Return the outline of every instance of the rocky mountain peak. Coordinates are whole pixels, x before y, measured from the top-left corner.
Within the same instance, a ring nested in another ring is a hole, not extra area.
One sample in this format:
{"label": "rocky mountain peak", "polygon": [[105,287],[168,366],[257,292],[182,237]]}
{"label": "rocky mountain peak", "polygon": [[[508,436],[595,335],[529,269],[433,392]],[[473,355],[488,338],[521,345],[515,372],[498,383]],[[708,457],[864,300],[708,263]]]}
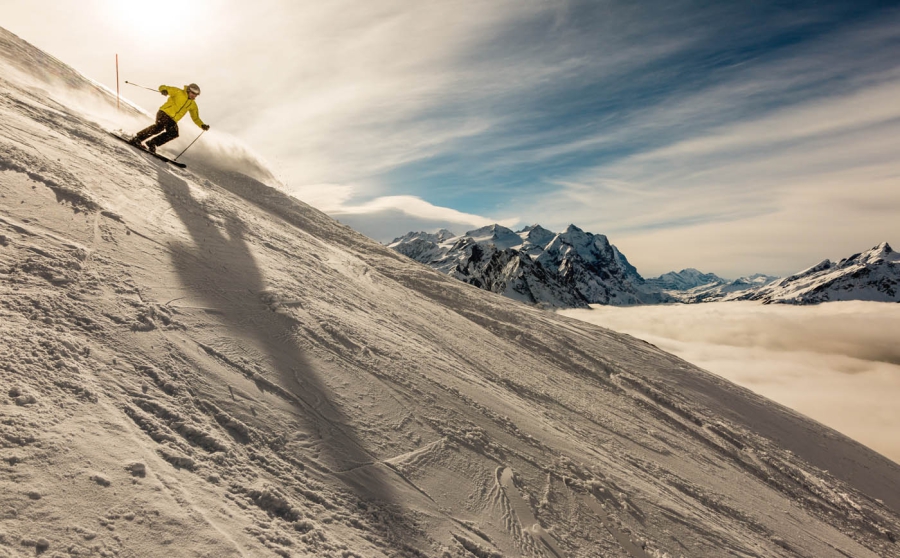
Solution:
{"label": "rocky mountain peak", "polygon": [[536,224],[516,232],[499,225],[491,225],[474,230],[441,245],[433,243],[428,251],[418,245],[420,238],[410,239],[407,244],[391,245],[397,250],[419,261],[468,283],[524,301],[553,306],[582,306],[592,303],[624,305],[661,302],[666,296],[643,288],[643,279],[618,250],[610,244],[606,236],[587,232],[572,224],[564,232],[556,234]]}

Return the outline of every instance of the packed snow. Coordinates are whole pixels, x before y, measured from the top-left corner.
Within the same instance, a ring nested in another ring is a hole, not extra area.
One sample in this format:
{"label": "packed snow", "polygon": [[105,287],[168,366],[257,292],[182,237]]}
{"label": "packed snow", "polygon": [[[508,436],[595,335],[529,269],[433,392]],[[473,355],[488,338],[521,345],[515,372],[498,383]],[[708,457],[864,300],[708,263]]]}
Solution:
{"label": "packed snow", "polygon": [[272,187],[258,161],[226,151],[187,152],[185,171],[165,164],[108,135],[150,119],[126,104],[116,116],[114,96],[9,33],[0,30],[0,444],[0,556],[243,557],[249,556],[486,558],[493,557],[900,556],[900,466],[839,433],[632,337],[528,306],[456,281],[372,241]]}

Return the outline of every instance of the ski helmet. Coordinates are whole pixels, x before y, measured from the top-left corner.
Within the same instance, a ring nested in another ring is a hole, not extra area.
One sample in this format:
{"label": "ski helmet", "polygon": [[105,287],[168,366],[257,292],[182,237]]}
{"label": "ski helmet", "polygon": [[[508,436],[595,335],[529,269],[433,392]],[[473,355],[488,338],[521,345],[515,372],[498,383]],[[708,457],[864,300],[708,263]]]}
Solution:
{"label": "ski helmet", "polygon": [[200,93],[200,89],[198,85],[194,83],[192,83],[186,87],[187,91],[192,92],[199,96]]}

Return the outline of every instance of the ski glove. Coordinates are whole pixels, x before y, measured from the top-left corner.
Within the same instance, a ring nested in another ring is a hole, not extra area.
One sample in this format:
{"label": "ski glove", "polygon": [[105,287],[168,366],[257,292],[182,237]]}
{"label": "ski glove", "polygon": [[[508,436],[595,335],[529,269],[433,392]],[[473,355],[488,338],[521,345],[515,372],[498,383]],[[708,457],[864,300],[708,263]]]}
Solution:
{"label": "ski glove", "polygon": [[205,131],[209,130],[210,126],[205,124],[202,127],[203,130]]}
{"label": "ski glove", "polygon": [[168,93],[165,91],[160,91],[160,93],[164,96],[168,96]]}

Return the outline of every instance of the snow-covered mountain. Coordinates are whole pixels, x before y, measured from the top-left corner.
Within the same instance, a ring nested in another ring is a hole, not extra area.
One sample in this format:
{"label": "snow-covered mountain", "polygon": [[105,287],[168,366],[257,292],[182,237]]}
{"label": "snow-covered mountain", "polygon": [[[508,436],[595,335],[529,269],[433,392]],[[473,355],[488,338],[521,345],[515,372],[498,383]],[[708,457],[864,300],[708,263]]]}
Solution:
{"label": "snow-covered mountain", "polygon": [[555,233],[536,225],[516,231],[494,224],[456,236],[445,230],[436,235],[425,233],[410,233],[391,242],[389,247],[431,267],[472,285],[529,303],[557,307],[582,307],[592,304],[633,305],[674,300],[655,289],[646,287],[644,280],[616,247],[610,244],[606,236],[591,234],[571,225],[562,233]]}
{"label": "snow-covered mountain", "polygon": [[444,252],[439,245],[455,235],[446,229],[442,229],[438,233],[434,234],[422,232],[411,232],[391,242],[395,245],[397,251],[409,257],[418,261],[429,261],[437,259],[443,256]]}
{"label": "snow-covered mountain", "polygon": [[689,303],[710,302],[736,299],[754,292],[779,279],[777,277],[760,274],[755,274],[750,276],[743,277],[730,281],[722,279],[697,286],[680,289],[665,289],[665,293],[682,303]]}
{"label": "snow-covered mountain", "polygon": [[794,275],[782,278],[760,275],[756,275],[720,284],[710,284],[677,291],[668,289],[666,293],[683,303],[744,300],[759,301],[765,303],[816,304],[830,301],[853,300],[888,302],[900,302],[900,256],[885,242],[868,251],[851,256],[836,263],[826,260]]}
{"label": "snow-covered mountain", "polygon": [[[223,150],[189,151],[186,170],[173,168],[109,136],[103,117],[133,128],[141,114],[127,106],[116,117],[114,96],[4,30],[0,32],[0,386],[0,556],[422,558],[815,556],[900,557],[900,466],[829,428],[723,380],[642,341],[482,291],[425,267],[341,225],[315,209],[248,175],[248,162]],[[604,246],[575,233],[548,255],[571,261]],[[533,249],[552,245],[534,230]]]}
{"label": "snow-covered mountain", "polygon": [[826,260],[800,273],[783,278],[760,274],[729,280],[691,268],[645,280],[605,236],[588,233],[572,225],[565,231],[557,234],[535,225],[516,232],[499,225],[492,225],[457,236],[445,229],[436,234],[412,232],[391,242],[389,247],[415,260],[472,285],[529,303],[557,307],[582,307],[591,304],[629,305],[678,302],[687,303],[740,300],[757,300],[766,303],[812,304],[834,300],[860,300],[900,302],[900,259],[886,242],[836,263]]}
{"label": "snow-covered mountain", "polygon": [[827,260],[799,273],[767,284],[755,290],[730,296],[725,299],[754,300],[768,303],[813,304],[830,301],[853,300],[900,302],[900,255],[885,242],[867,251],[853,255],[836,263]]}
{"label": "snow-covered mountain", "polygon": [[713,273],[703,273],[698,270],[692,268],[684,269],[679,272],[670,272],[655,278],[646,279],[646,285],[663,290],[685,291],[700,287],[707,287],[715,285],[722,285],[729,282]]}

